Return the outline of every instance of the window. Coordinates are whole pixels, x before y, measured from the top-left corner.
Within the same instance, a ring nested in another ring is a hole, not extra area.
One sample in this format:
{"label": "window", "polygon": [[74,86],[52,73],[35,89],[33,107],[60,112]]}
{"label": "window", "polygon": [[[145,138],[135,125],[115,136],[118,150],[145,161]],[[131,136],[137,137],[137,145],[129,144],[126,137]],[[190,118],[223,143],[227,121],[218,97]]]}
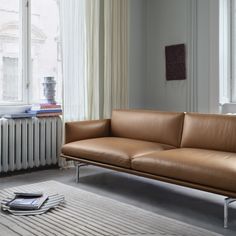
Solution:
{"label": "window", "polygon": [[32,81],[32,102],[38,101],[42,95],[42,89],[40,90],[37,88],[41,87],[42,78],[45,76],[52,75],[57,79],[57,100],[60,100],[61,88],[61,62],[59,58],[60,51],[58,45],[60,44],[59,39],[59,13],[58,9],[57,0],[31,0],[31,43]]}
{"label": "window", "polygon": [[18,103],[24,100],[22,92],[23,87],[23,83],[22,70],[20,70],[22,63],[22,54],[20,44],[22,36],[22,24],[20,19],[22,18],[22,11],[20,11],[20,0],[0,0],[0,16],[1,14],[0,23],[0,103],[8,104],[9,103]]}
{"label": "window", "polygon": [[230,29],[231,41],[231,51],[230,49],[231,55],[231,92],[232,90],[231,96],[231,100],[232,102],[236,102],[236,0],[232,0],[231,3],[231,9],[230,13],[231,17],[231,25]]}
{"label": "window", "polygon": [[61,69],[59,31],[59,19],[58,0],[0,0],[0,12],[1,16],[0,21],[0,104],[22,104],[39,103],[43,95],[42,81],[44,76],[54,76],[57,82],[56,91],[57,96],[56,98],[59,103],[61,100]]}
{"label": "window", "polygon": [[220,42],[219,40],[220,54],[220,104],[231,103],[236,103],[236,0],[220,0],[220,19],[219,24],[220,32],[219,36]]}
{"label": "window", "polygon": [[19,96],[18,91],[20,90],[18,86],[19,79],[18,72],[18,58],[3,57],[3,62],[2,66],[3,70],[3,79],[4,77],[2,84],[2,97],[3,101],[17,101],[19,100]]}

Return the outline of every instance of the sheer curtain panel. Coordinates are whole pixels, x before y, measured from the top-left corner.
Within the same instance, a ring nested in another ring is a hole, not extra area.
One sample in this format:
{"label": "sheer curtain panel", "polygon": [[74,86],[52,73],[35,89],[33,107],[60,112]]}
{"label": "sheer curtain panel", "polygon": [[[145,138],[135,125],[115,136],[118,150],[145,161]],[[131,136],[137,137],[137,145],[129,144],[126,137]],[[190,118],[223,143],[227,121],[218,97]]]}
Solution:
{"label": "sheer curtain panel", "polygon": [[85,75],[87,86],[87,92],[88,90],[87,97],[88,101],[87,106],[87,117],[90,119],[98,119],[100,112],[100,82],[101,82],[99,66],[100,66],[100,55],[99,57],[100,50],[99,45],[100,45],[99,41],[100,25],[100,0],[86,0],[85,7],[86,11],[85,16],[86,14],[85,20],[86,24],[85,25],[86,45],[85,52],[85,59],[86,63],[85,68]]}
{"label": "sheer curtain panel", "polygon": [[63,71],[63,96],[64,120],[67,121],[82,120],[86,118],[87,108],[87,84],[85,74],[85,50],[86,46],[85,35],[85,4],[86,0],[59,0],[60,12],[61,36],[62,59],[63,63],[62,69]]}
{"label": "sheer curtain panel", "polygon": [[128,104],[128,0],[59,0],[60,7],[62,50],[63,67],[64,117],[65,121],[81,120],[86,119],[96,119],[104,117],[110,117],[112,109],[119,108],[127,108]]}
{"label": "sheer curtain panel", "polygon": [[104,117],[110,117],[112,109],[121,108],[128,108],[128,9],[129,1],[125,0],[104,0],[104,107],[103,109]]}

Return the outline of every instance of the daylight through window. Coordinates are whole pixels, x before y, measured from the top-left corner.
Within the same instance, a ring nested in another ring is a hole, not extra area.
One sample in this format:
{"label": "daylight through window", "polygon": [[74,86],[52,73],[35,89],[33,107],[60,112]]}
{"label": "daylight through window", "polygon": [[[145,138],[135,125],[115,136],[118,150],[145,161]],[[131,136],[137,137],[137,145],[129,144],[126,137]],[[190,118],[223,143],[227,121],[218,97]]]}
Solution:
{"label": "daylight through window", "polygon": [[42,80],[44,76],[54,76],[57,82],[57,101],[61,102],[61,65],[59,27],[59,17],[58,4],[57,0],[0,0],[0,12],[1,16],[0,21],[0,104],[23,104],[40,102],[42,98]]}

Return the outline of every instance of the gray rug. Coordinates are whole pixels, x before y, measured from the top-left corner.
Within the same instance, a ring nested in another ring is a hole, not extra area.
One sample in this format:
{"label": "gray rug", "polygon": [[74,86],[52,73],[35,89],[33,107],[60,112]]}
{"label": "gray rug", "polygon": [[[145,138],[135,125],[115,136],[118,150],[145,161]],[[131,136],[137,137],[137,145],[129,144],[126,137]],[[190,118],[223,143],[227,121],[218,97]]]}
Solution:
{"label": "gray rug", "polygon": [[218,234],[181,222],[149,212],[133,206],[129,205],[104,197],[69,186],[53,181],[49,181],[7,189],[0,191],[0,200],[10,195],[15,191],[44,191],[49,194],[54,193],[59,193],[64,195],[66,200],[64,205],[50,211],[45,214],[34,216],[14,216],[0,212],[0,235],[9,236],[49,236],[53,235],[60,236],[97,236],[104,235],[108,236],[113,235],[129,235],[142,236],[140,235],[171,236],[183,235],[190,236],[220,236]]}

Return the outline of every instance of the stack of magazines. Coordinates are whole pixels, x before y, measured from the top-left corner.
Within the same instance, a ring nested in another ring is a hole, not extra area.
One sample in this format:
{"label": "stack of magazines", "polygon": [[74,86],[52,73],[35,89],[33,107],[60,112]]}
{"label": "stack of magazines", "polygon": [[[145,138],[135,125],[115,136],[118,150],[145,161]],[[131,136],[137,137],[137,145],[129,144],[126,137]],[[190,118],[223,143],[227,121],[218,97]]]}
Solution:
{"label": "stack of magazines", "polygon": [[46,103],[42,103],[44,104],[38,104],[32,105],[31,109],[29,111],[28,109],[28,114],[30,114],[39,117],[57,116],[62,115],[62,108],[60,104]]}
{"label": "stack of magazines", "polygon": [[64,203],[64,196],[60,194],[52,194],[48,195],[41,192],[32,193],[26,192],[27,193],[16,192],[14,197],[3,199],[1,202],[1,209],[14,215],[20,216],[37,215],[42,214],[53,208],[55,208],[59,206]]}
{"label": "stack of magazines", "polygon": [[16,209],[23,210],[34,210],[39,209],[48,198],[48,196],[40,192],[38,193],[15,193],[15,197],[6,204],[10,209],[11,209],[18,210]]}

